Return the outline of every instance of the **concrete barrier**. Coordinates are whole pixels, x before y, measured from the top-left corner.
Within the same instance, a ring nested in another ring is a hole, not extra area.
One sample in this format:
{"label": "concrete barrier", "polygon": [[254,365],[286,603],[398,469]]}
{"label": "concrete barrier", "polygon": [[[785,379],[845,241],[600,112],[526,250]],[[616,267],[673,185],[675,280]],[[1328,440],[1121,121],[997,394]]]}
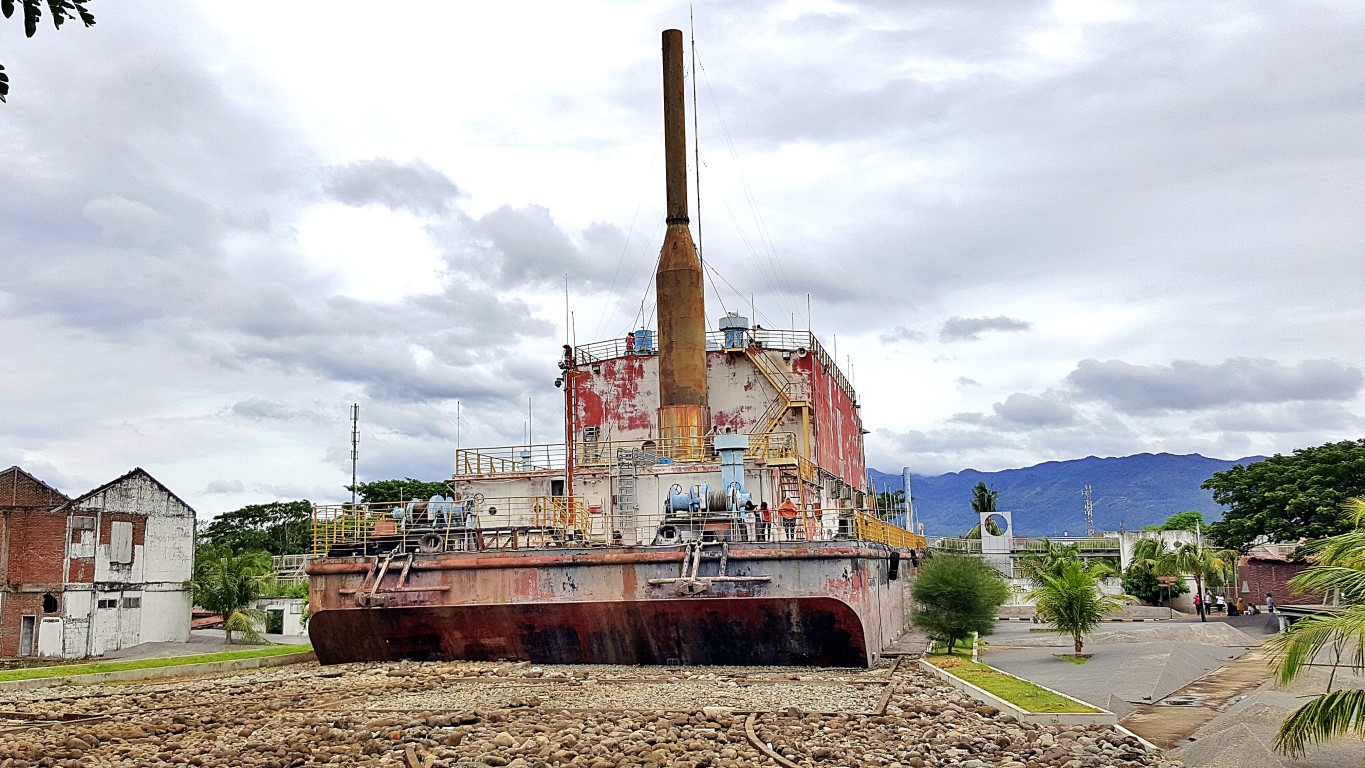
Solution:
{"label": "concrete barrier", "polygon": [[1116,714],[1070,696],[995,668],[989,667],[998,673],[1024,681],[1081,705],[1099,710],[1094,713],[1037,713],[1027,711],[921,658],[919,662],[921,668],[955,688],[963,691],[975,698],[1025,722],[1044,724],[1069,725],[1118,725],[1118,718]]}
{"label": "concrete barrier", "polygon": [[100,673],[47,677],[8,681],[0,681],[0,691],[30,690],[39,688],[66,685],[85,685],[171,678],[273,667],[315,661],[316,657],[312,650],[303,652],[264,657],[195,663]]}

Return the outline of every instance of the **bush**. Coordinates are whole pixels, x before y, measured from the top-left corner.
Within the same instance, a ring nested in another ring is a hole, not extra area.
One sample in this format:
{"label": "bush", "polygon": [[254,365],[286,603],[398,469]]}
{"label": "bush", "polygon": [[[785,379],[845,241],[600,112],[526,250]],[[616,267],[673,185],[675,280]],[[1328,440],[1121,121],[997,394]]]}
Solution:
{"label": "bush", "polygon": [[1010,591],[1006,582],[991,566],[978,557],[955,555],[939,555],[929,560],[922,568],[912,589],[912,596],[917,605],[913,615],[913,623],[933,639],[943,642],[950,647],[973,632],[985,635],[993,632],[999,607],[1008,599]]}
{"label": "bush", "polygon": [[1184,579],[1179,579],[1169,588],[1161,586],[1151,568],[1141,564],[1133,564],[1122,573],[1121,582],[1125,593],[1151,605],[1161,605],[1167,603],[1168,597],[1174,597],[1188,592],[1189,588]]}

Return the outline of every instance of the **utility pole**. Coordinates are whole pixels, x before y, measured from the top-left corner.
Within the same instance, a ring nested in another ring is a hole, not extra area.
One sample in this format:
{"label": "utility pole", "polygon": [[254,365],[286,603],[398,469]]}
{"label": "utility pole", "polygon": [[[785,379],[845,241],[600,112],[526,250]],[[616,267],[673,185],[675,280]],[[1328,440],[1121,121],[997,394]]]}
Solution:
{"label": "utility pole", "polygon": [[352,478],[351,488],[352,496],[351,503],[354,505],[356,501],[358,451],[359,435],[358,425],[359,407],[358,403],[354,403],[351,407],[351,444]]}

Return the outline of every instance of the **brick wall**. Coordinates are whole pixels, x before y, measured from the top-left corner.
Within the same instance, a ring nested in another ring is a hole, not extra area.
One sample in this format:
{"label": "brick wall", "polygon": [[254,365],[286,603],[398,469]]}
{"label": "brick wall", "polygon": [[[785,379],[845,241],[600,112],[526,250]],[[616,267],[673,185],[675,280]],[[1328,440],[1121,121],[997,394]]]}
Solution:
{"label": "brick wall", "polygon": [[67,532],[67,515],[46,510],[10,510],[4,517],[8,542],[5,575],[7,585],[54,585],[58,590],[63,582],[62,570]]}
{"label": "brick wall", "polygon": [[[21,592],[9,593],[4,596],[3,611],[0,611],[0,626],[4,627],[0,634],[0,656],[13,657],[19,655],[22,625],[22,616],[36,616],[31,652],[36,656],[37,642],[37,628],[44,616],[61,616],[61,590],[55,590],[50,593],[38,592]],[[44,613],[44,596],[51,593],[56,599],[56,612]]]}
{"label": "brick wall", "polygon": [[[1273,594],[1276,605],[1301,604],[1323,604],[1323,595],[1311,593],[1295,594],[1292,588],[1287,584],[1288,580],[1302,572],[1309,566],[1305,563],[1296,563],[1273,560],[1245,559],[1239,566],[1238,575],[1241,582],[1245,582],[1250,590],[1241,596],[1250,603],[1258,604],[1264,610],[1266,594]],[[1241,583],[1236,586],[1240,595]]]}
{"label": "brick wall", "polygon": [[66,501],[66,497],[58,491],[43,484],[17,467],[12,467],[0,473],[0,508],[13,507],[53,507]]}

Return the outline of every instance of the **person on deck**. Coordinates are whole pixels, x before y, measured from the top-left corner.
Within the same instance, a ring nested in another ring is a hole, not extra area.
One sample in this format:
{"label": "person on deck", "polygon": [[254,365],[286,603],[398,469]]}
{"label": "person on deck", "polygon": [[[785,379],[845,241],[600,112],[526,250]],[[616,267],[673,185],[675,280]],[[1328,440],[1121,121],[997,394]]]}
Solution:
{"label": "person on deck", "polygon": [[782,522],[786,540],[791,541],[796,540],[796,523],[799,511],[796,503],[791,497],[787,497],[778,507],[777,510]]}
{"label": "person on deck", "polygon": [[771,536],[772,511],[769,506],[767,501],[762,501],[756,514],[757,536],[757,541],[769,541]]}

